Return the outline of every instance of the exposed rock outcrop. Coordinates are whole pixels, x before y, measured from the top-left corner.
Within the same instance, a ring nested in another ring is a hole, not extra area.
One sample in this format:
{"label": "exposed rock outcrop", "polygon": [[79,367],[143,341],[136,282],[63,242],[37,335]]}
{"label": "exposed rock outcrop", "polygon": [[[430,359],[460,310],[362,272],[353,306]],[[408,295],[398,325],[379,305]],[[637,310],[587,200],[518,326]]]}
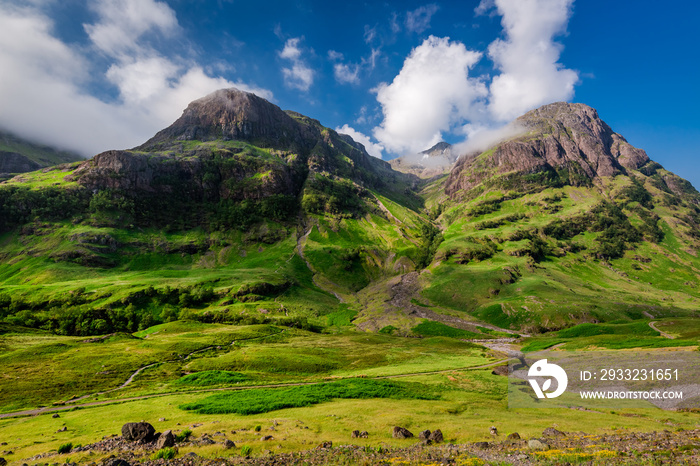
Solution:
{"label": "exposed rock outcrop", "polygon": [[518,118],[515,122],[525,127],[526,133],[503,142],[483,153],[464,156],[456,164],[447,181],[445,191],[450,197],[454,198],[486,181],[491,183],[500,176],[514,173],[528,175],[546,172],[550,178],[559,178],[561,182],[576,185],[589,184],[598,178],[624,173],[631,169],[639,169],[650,161],[644,150],[635,148],[600,119],[595,109],[583,104],[573,104],[560,102],[543,106]]}

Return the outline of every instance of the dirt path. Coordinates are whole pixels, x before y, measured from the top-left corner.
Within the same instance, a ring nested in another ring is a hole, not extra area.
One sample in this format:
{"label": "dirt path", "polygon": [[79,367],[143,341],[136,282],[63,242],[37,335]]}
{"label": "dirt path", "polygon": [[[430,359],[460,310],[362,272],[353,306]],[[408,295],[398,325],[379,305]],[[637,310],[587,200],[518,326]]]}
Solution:
{"label": "dirt path", "polygon": [[[321,382],[301,382],[297,383],[286,383],[249,386],[227,387],[162,393],[98,401],[76,404],[72,404],[68,406],[59,406],[40,408],[9,413],[0,414],[0,419],[18,417],[31,416],[74,409],[129,402],[167,396],[196,394],[226,391],[253,390],[258,389],[292,387],[317,384]],[[401,378],[422,375],[427,375],[463,371],[484,369],[501,364],[510,360],[510,357],[482,365],[434,371],[420,372],[384,376],[368,377],[366,379],[384,379]]]}
{"label": "dirt path", "polygon": [[654,330],[660,333],[661,336],[668,339],[675,339],[675,337],[659,329],[655,326],[656,322],[652,321],[647,324]]}

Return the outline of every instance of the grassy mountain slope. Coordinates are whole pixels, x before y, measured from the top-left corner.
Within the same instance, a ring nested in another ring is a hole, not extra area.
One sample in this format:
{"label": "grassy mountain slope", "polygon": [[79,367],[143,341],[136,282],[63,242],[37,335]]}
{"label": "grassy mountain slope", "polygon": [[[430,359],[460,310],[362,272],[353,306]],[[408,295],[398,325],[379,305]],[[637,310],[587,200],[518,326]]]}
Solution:
{"label": "grassy mountain slope", "polygon": [[503,327],[535,332],[566,327],[575,323],[641,319],[673,315],[696,316],[700,295],[700,261],[697,256],[700,195],[688,183],[662,168],[609,129],[590,108],[580,105],[554,104],[520,118],[527,132],[474,157],[462,159],[444,185],[441,179],[424,188],[428,209],[438,216],[444,238],[430,267],[422,275],[423,295],[435,305],[453,309]]}
{"label": "grassy mountain slope", "polygon": [[66,151],[60,151],[51,147],[30,142],[8,132],[0,131],[0,173],[19,173],[31,171],[46,167],[83,160],[83,158],[74,153]]}
{"label": "grassy mountain slope", "polygon": [[135,331],[151,325],[188,316],[209,322],[278,322],[294,326],[325,325],[329,313],[351,311],[337,299],[363,288],[372,280],[414,269],[419,253],[415,235],[425,221],[418,214],[423,200],[406,188],[412,178],[392,171],[388,164],[367,155],[362,146],[308,118],[279,108],[250,94],[224,90],[190,105],[181,119],[142,146],[128,151],[107,151],[86,162],[47,172],[34,172],[0,185],[0,245],[0,312],[6,321],[71,334],[97,334],[109,331]]}
{"label": "grassy mountain slope", "polygon": [[488,338],[503,331],[534,332],[564,328],[578,323],[696,315],[700,266],[697,257],[700,196],[688,183],[663,169],[613,131],[588,106],[553,103],[519,118],[523,133],[480,154],[461,158],[448,176],[426,181],[393,171],[388,164],[369,156],[362,146],[306,117],[277,107],[250,94],[227,89],[193,102],[178,121],[132,151],[108,151],[85,162],[1,184],[0,209],[0,313],[7,322],[80,335],[136,330],[184,317],[209,322],[281,323],[308,328],[338,321],[367,330],[412,334],[425,319]]}

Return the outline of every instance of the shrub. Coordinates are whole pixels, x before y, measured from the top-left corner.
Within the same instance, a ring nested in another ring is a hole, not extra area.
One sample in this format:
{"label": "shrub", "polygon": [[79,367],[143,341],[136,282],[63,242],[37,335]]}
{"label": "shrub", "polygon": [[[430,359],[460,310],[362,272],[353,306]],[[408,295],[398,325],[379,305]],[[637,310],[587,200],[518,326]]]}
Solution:
{"label": "shrub", "polygon": [[260,426],[262,425],[256,425],[254,429],[255,432],[260,432],[262,427]]}
{"label": "shrub", "polygon": [[192,435],[192,431],[188,428],[187,428],[183,430],[183,431],[176,435],[175,440],[176,438],[176,442],[180,443],[185,441]]}
{"label": "shrub", "polygon": [[172,459],[176,456],[177,452],[178,451],[174,448],[164,448],[160,450],[151,455],[151,460],[155,460],[162,459],[168,460]]}
{"label": "shrub", "polygon": [[59,446],[58,451],[59,454],[69,453],[72,450],[73,444],[69,442],[70,443],[66,443]]}
{"label": "shrub", "polygon": [[247,457],[251,455],[252,451],[252,447],[249,446],[249,445],[245,445],[241,447],[241,455],[245,457]]}

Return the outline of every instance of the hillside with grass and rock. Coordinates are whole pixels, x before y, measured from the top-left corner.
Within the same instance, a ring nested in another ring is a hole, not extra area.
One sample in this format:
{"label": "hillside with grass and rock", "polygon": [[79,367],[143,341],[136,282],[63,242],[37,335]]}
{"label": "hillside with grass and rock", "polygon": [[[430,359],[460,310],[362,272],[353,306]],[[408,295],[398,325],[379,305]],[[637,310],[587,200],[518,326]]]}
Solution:
{"label": "hillside with grass and rock", "polygon": [[[156,430],[181,432],[189,425],[197,436],[222,437],[213,443],[180,443],[204,459],[219,456],[224,432],[234,430],[248,449],[237,456],[295,461],[297,452],[323,443],[360,445],[347,451],[348,460],[427,463],[435,453],[471,464],[556,464],[557,454],[537,454],[523,441],[503,443],[488,430],[492,426],[533,439],[555,422],[563,431],[596,433],[595,448],[631,464],[648,454],[609,448],[613,438],[631,439],[627,432],[671,430],[693,434],[648,437],[666,450],[678,439],[693,459],[698,418],[691,404],[673,411],[557,409],[544,424],[540,413],[523,410],[515,417],[507,408],[506,361],[519,351],[604,350],[697,351],[700,334],[700,195],[689,183],[653,161],[605,124],[594,109],[582,104],[553,103],[517,118],[511,136],[482,152],[457,154],[455,147],[442,143],[417,156],[388,163],[370,156],[360,144],[310,118],[281,108],[253,94],[227,88],[192,102],[177,121],[137,148],[102,152],[92,158],[29,172],[0,183],[0,393],[0,440],[8,439],[4,457],[17,462],[105,459],[125,442],[105,439],[127,422],[163,418]],[[449,444],[478,443],[460,450],[406,450],[406,440],[391,436],[394,425],[417,432],[439,427]],[[577,442],[549,441],[562,457],[614,465],[613,459],[580,453],[589,436],[577,434]],[[126,449],[129,462],[168,459],[149,443]],[[308,457],[321,463],[329,458],[323,446]],[[165,454],[185,460],[183,448]]]}
{"label": "hillside with grass and rock", "polygon": [[35,171],[43,168],[82,160],[84,158],[72,152],[61,150],[45,145],[35,143],[27,140],[7,131],[0,130],[0,180],[4,180],[18,174]]}

